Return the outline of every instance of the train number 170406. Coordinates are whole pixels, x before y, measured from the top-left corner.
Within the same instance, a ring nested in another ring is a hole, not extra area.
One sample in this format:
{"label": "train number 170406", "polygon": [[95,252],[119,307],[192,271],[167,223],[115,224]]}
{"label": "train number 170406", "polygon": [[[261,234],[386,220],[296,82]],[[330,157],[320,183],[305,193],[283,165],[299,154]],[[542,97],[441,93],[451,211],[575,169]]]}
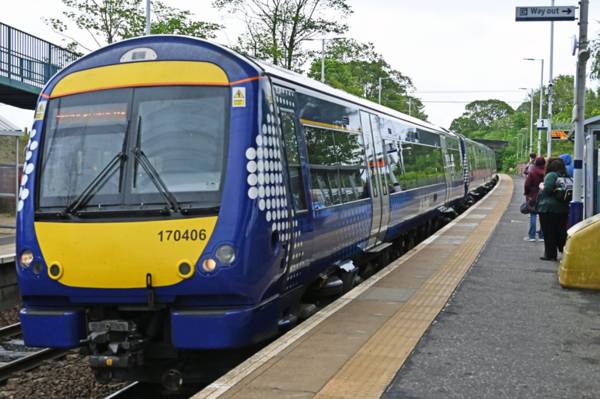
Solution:
{"label": "train number 170406", "polygon": [[158,235],[160,242],[171,241],[202,241],[206,240],[206,229],[186,229],[184,230],[162,230],[158,232]]}

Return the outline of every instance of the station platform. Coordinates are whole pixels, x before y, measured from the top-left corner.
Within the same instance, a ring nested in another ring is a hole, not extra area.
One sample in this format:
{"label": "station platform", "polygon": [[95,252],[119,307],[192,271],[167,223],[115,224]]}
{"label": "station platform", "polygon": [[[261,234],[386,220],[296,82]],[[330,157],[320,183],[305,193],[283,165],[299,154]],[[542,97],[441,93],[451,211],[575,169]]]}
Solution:
{"label": "station platform", "polygon": [[[556,282],[548,283],[546,287],[527,287],[518,279],[513,280],[520,288],[505,287],[506,281],[499,280],[497,274],[507,280],[511,270],[524,268],[511,262],[516,256],[522,263],[539,258],[543,244],[522,241],[528,227],[527,217],[517,213],[523,189],[508,176],[502,175],[498,184],[485,198],[409,252],[372,277],[301,324],[195,395],[193,399],[220,398],[349,398],[483,397],[460,392],[461,384],[486,386],[490,384],[481,378],[499,378],[494,385],[503,386],[502,375],[493,376],[498,367],[511,371],[511,364],[495,365],[491,354],[506,352],[496,341],[497,331],[504,327],[512,338],[501,344],[513,348],[515,344],[507,341],[518,340],[525,344],[529,338],[521,333],[521,324],[530,322],[526,317],[510,320],[511,315],[527,316],[516,309],[523,306],[512,299],[512,289],[523,290],[522,297],[535,296],[537,291],[556,291],[547,295],[563,296]],[[465,314],[453,304],[466,285],[474,286],[489,312],[495,308],[500,317],[482,313],[481,303]],[[468,319],[458,322],[457,329],[469,337],[455,343],[456,335],[445,336],[442,320],[454,318],[457,313]],[[488,257],[493,266],[489,276],[472,277],[468,273],[465,284],[455,291],[473,264],[477,270]],[[487,370],[474,365],[469,373],[456,373],[459,357],[466,367],[472,364],[473,356],[487,362]],[[550,270],[556,271],[557,263],[529,267],[548,271],[534,273],[550,281],[557,278]],[[468,320],[481,318],[493,319],[500,326],[476,330],[477,323]],[[491,298],[487,291],[488,284],[498,286],[499,298]],[[437,353],[428,350],[435,332]],[[507,391],[505,387],[489,397],[499,397]],[[532,317],[542,319],[542,315],[525,306],[533,313]],[[420,360],[432,368],[421,370]],[[450,352],[458,358],[448,358]],[[442,346],[440,336],[446,340]]]}
{"label": "station platform", "polygon": [[15,244],[13,243],[11,244],[0,244],[0,265],[6,263],[11,263],[15,261]]}

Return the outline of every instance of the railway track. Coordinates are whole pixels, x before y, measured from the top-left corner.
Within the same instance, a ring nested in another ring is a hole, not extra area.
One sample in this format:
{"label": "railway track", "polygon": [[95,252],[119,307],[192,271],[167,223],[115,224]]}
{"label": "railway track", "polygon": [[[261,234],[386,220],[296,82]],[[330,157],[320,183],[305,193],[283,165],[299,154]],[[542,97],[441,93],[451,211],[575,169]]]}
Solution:
{"label": "railway track", "polygon": [[23,340],[19,337],[21,333],[20,323],[16,323],[5,327],[0,328],[0,382],[4,382],[16,373],[30,370],[38,366],[44,361],[58,358],[63,356],[70,351],[65,349],[43,348],[29,348],[24,345]]}
{"label": "railway track", "polygon": [[128,385],[109,395],[104,397],[104,399],[166,399],[186,399],[193,395],[204,386],[185,387],[180,391],[176,393],[165,392],[160,384],[145,383],[137,381]]}

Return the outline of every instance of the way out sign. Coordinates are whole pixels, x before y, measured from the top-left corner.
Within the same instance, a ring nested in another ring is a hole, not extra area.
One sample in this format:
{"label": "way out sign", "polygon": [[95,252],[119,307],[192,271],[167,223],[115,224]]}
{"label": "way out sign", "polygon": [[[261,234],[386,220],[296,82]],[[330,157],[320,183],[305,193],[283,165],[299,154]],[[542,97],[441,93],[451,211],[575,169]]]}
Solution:
{"label": "way out sign", "polygon": [[516,7],[516,21],[571,21],[575,20],[575,14],[576,6],[547,6],[545,7]]}

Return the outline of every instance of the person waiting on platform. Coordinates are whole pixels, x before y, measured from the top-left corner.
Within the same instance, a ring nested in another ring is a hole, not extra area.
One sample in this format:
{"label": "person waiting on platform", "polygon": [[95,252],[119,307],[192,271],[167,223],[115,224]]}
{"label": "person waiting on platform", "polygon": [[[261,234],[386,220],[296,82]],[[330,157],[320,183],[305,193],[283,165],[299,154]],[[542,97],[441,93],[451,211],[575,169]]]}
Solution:
{"label": "person waiting on platform", "polygon": [[[536,241],[537,220],[538,216],[534,209],[535,207],[539,191],[540,190],[539,185],[544,181],[545,167],[546,163],[544,157],[537,157],[532,167],[530,167],[524,185],[524,192],[525,198],[530,210],[529,217],[530,215],[530,221],[528,235],[524,240],[532,242]],[[539,236],[539,241],[543,240],[544,235],[540,229]]]}
{"label": "person waiting on platform", "polygon": [[523,171],[523,175],[526,176],[527,176],[530,170],[531,169],[535,166],[534,165],[536,158],[536,154],[534,153],[530,153],[530,158],[528,163],[524,169]]}
{"label": "person waiting on platform", "polygon": [[557,250],[562,253],[566,238],[566,232],[569,206],[568,202],[562,200],[556,195],[556,191],[560,188],[559,182],[559,178],[568,176],[564,162],[561,158],[549,158],[546,165],[546,173],[544,178],[544,182],[540,184],[540,189],[536,206],[536,211],[540,216],[540,221],[544,238],[544,246],[545,250],[544,255],[539,259],[546,260],[557,260]]}
{"label": "person waiting on platform", "polygon": [[564,162],[567,173],[567,176],[572,178],[573,176],[573,172],[574,166],[572,162],[572,159],[571,155],[567,154],[561,154],[560,157]]}

